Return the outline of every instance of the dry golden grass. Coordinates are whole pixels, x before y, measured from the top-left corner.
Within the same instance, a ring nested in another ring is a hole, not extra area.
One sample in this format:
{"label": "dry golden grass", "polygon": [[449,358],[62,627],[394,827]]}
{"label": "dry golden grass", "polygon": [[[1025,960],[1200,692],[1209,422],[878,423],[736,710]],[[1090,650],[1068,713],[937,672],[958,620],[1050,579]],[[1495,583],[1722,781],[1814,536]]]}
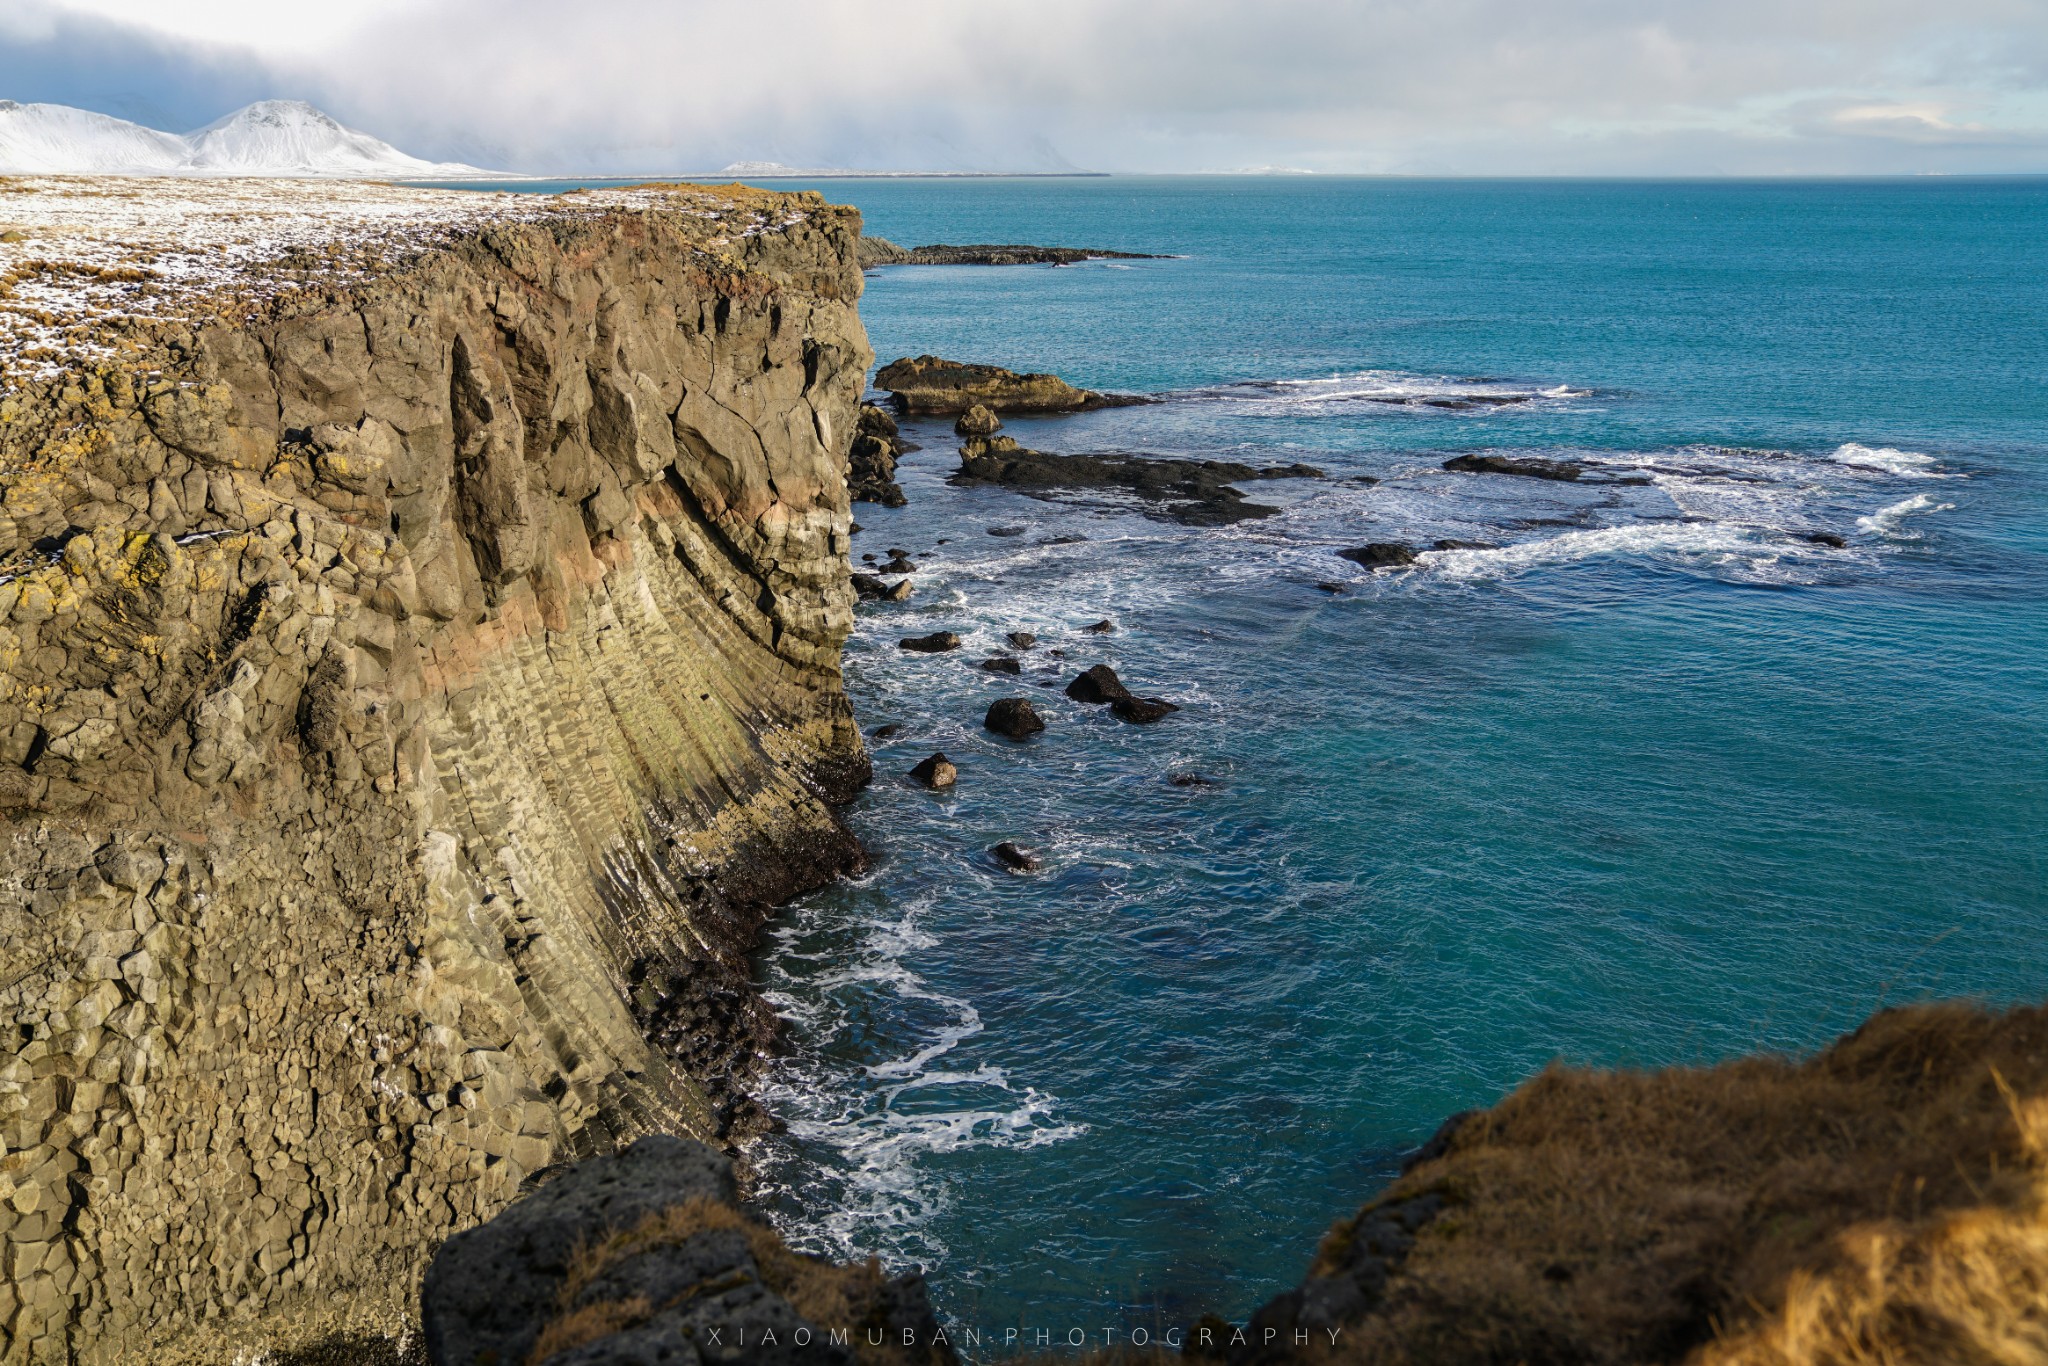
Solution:
{"label": "dry golden grass", "polygon": [[[1549,1069],[1459,1131],[1445,1156],[1416,1168],[1375,1204],[1438,1190],[1451,1206],[1422,1232],[1378,1312],[1319,1355],[1368,1363],[1692,1363],[1703,1366],[1879,1366],[2048,1363],[2048,1010],[1987,1011],[1948,1004],[1885,1012],[1807,1063],[1752,1058],[1712,1068],[1637,1073]],[[1348,1223],[1327,1239],[1315,1273],[1335,1271],[1348,1244]]]}
{"label": "dry golden grass", "polygon": [[[744,1236],[764,1284],[787,1300],[806,1321],[821,1329],[847,1329],[857,1357],[877,1363],[898,1360],[892,1344],[879,1349],[870,1346],[863,1331],[878,1302],[884,1279],[877,1261],[843,1267],[789,1249],[772,1229],[749,1220],[729,1205],[704,1197],[694,1197],[642,1220],[638,1225],[576,1250],[558,1297],[558,1314],[543,1328],[527,1361],[534,1366],[561,1352],[635,1326],[665,1307],[637,1298],[576,1306],[577,1299],[607,1268],[659,1247],[679,1244],[696,1235],[717,1230],[737,1230]],[[691,1287],[684,1295],[712,1294],[731,1287],[721,1282]]]}

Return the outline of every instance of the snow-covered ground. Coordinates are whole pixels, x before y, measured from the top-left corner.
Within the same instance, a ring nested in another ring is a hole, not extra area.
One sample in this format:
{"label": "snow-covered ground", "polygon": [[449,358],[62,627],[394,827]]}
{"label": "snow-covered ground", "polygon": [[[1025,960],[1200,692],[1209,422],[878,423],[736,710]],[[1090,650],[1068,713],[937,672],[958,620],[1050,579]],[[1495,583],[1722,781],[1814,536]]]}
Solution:
{"label": "snow-covered ground", "polygon": [[445,179],[490,177],[499,174],[456,163],[437,163],[415,158],[371,136],[351,130],[313,106],[297,101],[266,101],[253,104],[183,137],[70,106],[0,101],[0,175],[259,176]]}
{"label": "snow-covered ground", "polygon": [[246,317],[289,291],[345,285],[385,273],[488,223],[590,217],[620,209],[669,211],[703,220],[705,249],[800,222],[805,211],[787,198],[683,186],[577,192],[560,196],[427,189],[363,182],[263,179],[152,179],[104,177],[0,179],[0,398],[10,382],[55,376],[74,363],[115,357],[140,343],[126,324],[134,320],[193,320]]}

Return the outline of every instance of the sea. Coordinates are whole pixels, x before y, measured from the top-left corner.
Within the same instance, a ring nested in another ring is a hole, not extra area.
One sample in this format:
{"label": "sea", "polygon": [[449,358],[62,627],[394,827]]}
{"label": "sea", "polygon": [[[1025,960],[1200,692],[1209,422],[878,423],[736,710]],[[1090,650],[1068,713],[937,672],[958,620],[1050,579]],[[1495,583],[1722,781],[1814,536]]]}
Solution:
{"label": "sea", "polygon": [[[1024,242],[1162,254],[1056,268],[894,267],[870,272],[860,308],[880,362],[929,352],[1156,398],[1150,405],[1005,422],[1027,448],[1316,466],[1325,476],[1240,485],[1275,515],[1226,527],[1183,527],[1131,497],[954,486],[958,442],[947,421],[904,421],[903,508],[856,505],[855,558],[913,560],[911,599],[862,605],[844,669],[877,776],[848,814],[875,866],[784,911],[758,956],[759,981],[788,1024],[766,1100],[785,1127],[752,1151],[761,1206],[799,1247],[926,1272],[947,1320],[975,1330],[1159,1330],[1210,1311],[1236,1320],[1301,1278],[1325,1229],[1371,1197],[1449,1114],[1494,1103],[1545,1067],[1690,1067],[1758,1051],[1806,1056],[1883,1007],[1957,996],[1998,1004],[2048,997],[2048,179],[1608,181],[1295,177],[807,181],[898,244]],[[1073,675],[1098,662],[1180,710],[1141,726],[1062,695]],[[1577,461],[1576,483],[1443,468],[1469,453]],[[1047,729],[1021,744],[982,729],[989,703],[1028,696]],[[1383,541],[1419,549],[1412,567],[1370,571],[1336,552]],[[958,764],[958,786],[933,794],[906,773],[935,750]],[[948,655],[906,653],[898,639],[945,629],[966,643]],[[1013,874],[988,852],[1005,839],[1039,852],[1040,871]],[[979,667],[1009,653],[1018,677]]]}

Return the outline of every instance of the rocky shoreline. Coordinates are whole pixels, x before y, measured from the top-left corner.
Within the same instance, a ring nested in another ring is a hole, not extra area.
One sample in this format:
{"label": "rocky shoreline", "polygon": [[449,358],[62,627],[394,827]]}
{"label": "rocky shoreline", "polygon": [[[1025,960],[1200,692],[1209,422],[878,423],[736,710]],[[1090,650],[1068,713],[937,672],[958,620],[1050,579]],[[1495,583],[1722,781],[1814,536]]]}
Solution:
{"label": "rocky shoreline", "polygon": [[[743,1212],[729,1150],[774,1123],[751,1092],[777,1029],[746,962],[771,907],[865,863],[838,811],[871,776],[838,669],[856,600],[910,593],[908,553],[854,574],[852,500],[900,506],[901,430],[860,396],[871,356],[854,307],[871,261],[856,215],[812,195],[654,188],[547,199],[324,185],[150,185],[123,196],[18,180],[0,185],[0,399],[0,883],[0,1242],[0,1362],[418,1361],[569,1366],[760,1361],[950,1366],[955,1354],[917,1279],[799,1256]],[[1242,1324],[1180,1324],[1184,1352],[1244,1364],[1298,1357],[1363,1362],[1992,1360],[2014,1341],[2038,1346],[2048,1165],[2048,1015],[1935,1007],[1882,1014],[1820,1056],[1648,1073],[1545,1072],[1488,1111],[1454,1118],[1318,1250],[1305,1280]],[[1001,412],[1075,412],[1146,400],[922,356],[883,369],[902,412],[960,415],[963,482],[1132,493],[1191,526],[1265,515],[1232,481],[1322,477],[1314,468],[1033,452],[998,434]],[[1147,727],[1178,710],[1093,664],[1064,686],[1069,701]],[[1035,745],[1062,703],[1002,696],[979,719],[1006,743]],[[1448,461],[1455,472],[1577,482],[1581,465],[1490,455]],[[1379,542],[1339,552],[1370,570],[1413,564],[1416,548]],[[1006,839],[984,857],[1026,877],[1047,855]],[[921,248],[1004,265],[1059,248]],[[936,752],[908,775],[933,790],[961,780]],[[950,654],[960,637],[944,630],[902,640],[910,653]]]}

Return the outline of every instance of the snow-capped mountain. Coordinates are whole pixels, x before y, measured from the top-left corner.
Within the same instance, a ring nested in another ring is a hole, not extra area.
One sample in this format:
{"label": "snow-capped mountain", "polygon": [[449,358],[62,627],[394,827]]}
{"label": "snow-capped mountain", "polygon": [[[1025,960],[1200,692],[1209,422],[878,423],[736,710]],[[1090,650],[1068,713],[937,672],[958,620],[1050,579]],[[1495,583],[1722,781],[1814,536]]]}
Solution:
{"label": "snow-capped mountain", "polygon": [[0,100],[0,174],[74,174],[275,176],[442,179],[488,177],[495,173],[456,163],[435,163],[412,157],[371,136],[351,130],[307,103],[264,100],[184,136],[156,131],[128,121],[65,106]]}

